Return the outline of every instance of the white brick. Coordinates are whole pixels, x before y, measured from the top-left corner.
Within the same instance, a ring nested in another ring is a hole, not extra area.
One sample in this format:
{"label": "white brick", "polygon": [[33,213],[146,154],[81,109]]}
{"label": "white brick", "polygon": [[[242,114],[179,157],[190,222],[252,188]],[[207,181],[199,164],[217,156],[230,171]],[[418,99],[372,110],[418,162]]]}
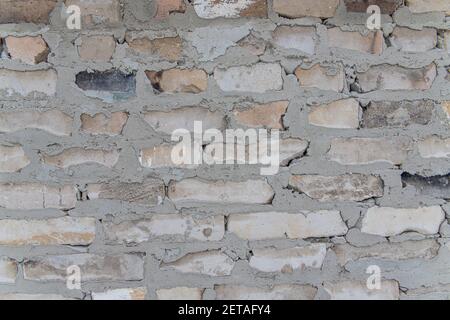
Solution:
{"label": "white brick", "polygon": [[194,8],[198,16],[205,19],[212,19],[220,17],[230,18],[247,17],[265,17],[267,13],[267,7],[266,0],[235,0],[231,2],[229,1],[203,0],[193,0]]}
{"label": "white brick", "polygon": [[273,39],[273,43],[277,46],[286,49],[293,49],[301,51],[310,55],[312,55],[315,53],[315,49],[316,43],[315,44],[316,35],[314,27],[301,27],[279,26],[274,31],[272,35]]}
{"label": "white brick", "polygon": [[300,239],[318,237],[328,237],[344,235],[348,230],[338,211],[324,211],[310,212],[303,211],[293,214],[278,212],[267,212],[243,214],[230,214],[227,229],[230,232],[235,234],[239,237],[248,240],[255,240],[285,238],[292,239]]}
{"label": "white brick", "polygon": [[249,266],[263,272],[274,272],[291,273],[296,270],[303,270],[306,268],[312,268],[319,269],[321,268],[326,255],[326,244],[312,244],[307,246],[284,249],[267,248],[263,249],[253,249],[253,255],[250,259]]}
{"label": "white brick", "polygon": [[276,285],[270,288],[250,287],[239,285],[221,285],[215,286],[216,298],[218,300],[313,300],[317,292],[317,288],[307,285],[285,284],[287,285]]}
{"label": "white brick", "polygon": [[143,287],[135,288],[116,289],[108,290],[104,292],[91,292],[92,300],[106,300],[110,301],[119,300],[145,300],[145,298],[147,293],[147,289]]}
{"label": "white brick", "polygon": [[424,158],[450,158],[450,138],[444,139],[437,136],[432,136],[418,142],[418,146],[419,154]]}
{"label": "white brick", "polygon": [[390,39],[391,43],[394,47],[398,48],[406,52],[425,52],[431,50],[437,46],[437,30],[430,28],[425,28],[422,30],[414,30],[407,28],[396,27],[393,32]]}
{"label": "white brick", "polygon": [[323,127],[341,129],[355,129],[359,128],[359,124],[362,116],[362,110],[358,102],[354,98],[335,101],[328,104],[312,107],[308,117],[310,124]]}
{"label": "white brick", "polygon": [[60,168],[66,168],[83,164],[93,163],[105,166],[111,168],[113,168],[117,162],[120,154],[119,151],[115,150],[110,151],[106,150],[102,150],[82,148],[71,148],[66,150],[56,155],[50,155],[44,154],[42,158],[43,162],[48,165],[54,166]]}
{"label": "white brick", "polygon": [[392,280],[381,281],[381,289],[368,289],[365,281],[345,281],[334,283],[329,282],[325,282],[324,287],[327,292],[330,296],[331,300],[399,300],[399,286],[397,282]]}
{"label": "white brick", "polygon": [[106,241],[110,243],[141,243],[156,239],[161,239],[179,241],[217,241],[222,239],[224,235],[224,216],[205,217],[201,217],[173,214],[162,214],[158,215],[153,215],[151,218],[131,221],[125,221],[118,224],[110,223],[106,223],[104,226]]}
{"label": "white brick", "polygon": [[368,210],[362,222],[361,232],[383,236],[395,236],[407,231],[414,231],[428,235],[439,233],[439,228],[445,217],[445,214],[440,206],[434,206],[432,207],[423,207],[415,209],[401,209],[385,207],[373,207]]}
{"label": "white brick", "polygon": [[61,217],[52,219],[40,220],[29,219],[27,220],[14,220],[8,219],[0,220],[0,245],[14,246],[31,245],[88,245],[92,243],[95,237],[95,219],[89,218]]}
{"label": "white brick", "polygon": [[260,63],[250,66],[243,66],[231,67],[227,69],[215,69],[214,73],[214,77],[218,85],[222,91],[229,92],[235,91],[240,92],[246,92],[263,93],[267,91],[279,90],[283,89],[282,69],[279,64],[269,63]]}
{"label": "white brick", "polygon": [[182,273],[198,274],[212,276],[230,276],[235,264],[233,260],[227,255],[217,250],[213,250],[211,251],[206,251],[202,252],[190,253],[173,262],[167,263],[163,263],[161,266],[161,270],[173,270]]}
{"label": "white brick", "polygon": [[26,155],[22,147],[20,146],[10,146],[0,145],[0,173],[8,173],[17,172],[24,168],[30,164],[30,159]]}
{"label": "white brick", "polygon": [[19,94],[22,96],[27,96],[33,92],[43,93],[49,96],[54,96],[56,92],[57,74],[55,70],[51,69],[47,70],[29,71],[17,71],[5,69],[0,69],[0,91],[5,90],[9,96],[14,93]]}
{"label": "white brick", "polygon": [[203,297],[204,289],[200,288],[178,287],[173,288],[165,289],[156,289],[157,300],[188,300],[190,301],[195,300],[202,300]]}

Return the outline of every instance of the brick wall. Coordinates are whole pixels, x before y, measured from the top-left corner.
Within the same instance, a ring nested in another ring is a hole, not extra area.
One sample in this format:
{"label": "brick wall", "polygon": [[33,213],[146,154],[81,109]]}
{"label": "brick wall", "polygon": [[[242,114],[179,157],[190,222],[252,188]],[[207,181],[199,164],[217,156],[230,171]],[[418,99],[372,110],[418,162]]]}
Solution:
{"label": "brick wall", "polygon": [[[196,0],[0,0],[0,299],[73,299],[328,299],[357,298],[408,299],[450,298],[450,203],[450,133],[450,2],[446,0],[240,0],[230,1]],[[191,129],[197,119],[210,129],[265,128],[280,131],[281,168],[276,175],[262,176],[258,164],[178,166],[170,162],[171,134],[177,127]],[[366,8],[374,4],[381,8],[381,30],[368,31]],[[74,5],[81,9],[81,29],[68,29],[66,7]],[[70,290],[67,283],[72,265],[81,270],[81,289]],[[381,272],[381,288],[371,289],[365,284],[373,267]]]}

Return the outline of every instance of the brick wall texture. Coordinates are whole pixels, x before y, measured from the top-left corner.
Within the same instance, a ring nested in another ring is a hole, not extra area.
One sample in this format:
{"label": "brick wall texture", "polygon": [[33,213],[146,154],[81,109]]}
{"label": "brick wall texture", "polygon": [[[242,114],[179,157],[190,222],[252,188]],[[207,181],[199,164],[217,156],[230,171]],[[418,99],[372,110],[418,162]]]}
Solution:
{"label": "brick wall texture", "polygon": [[[0,2],[0,299],[429,299],[450,298],[450,1],[444,0],[4,0]],[[274,175],[261,175],[259,164],[177,165],[170,161],[172,132],[179,127],[192,130],[197,119],[206,128],[280,130],[280,170]],[[366,25],[368,5],[378,5],[381,10],[381,29],[369,30]],[[71,17],[66,8],[77,5],[81,14],[81,29],[68,28]],[[71,289],[68,281],[73,265],[81,270],[81,288]],[[379,271],[380,286],[374,289],[366,284],[375,271]]]}

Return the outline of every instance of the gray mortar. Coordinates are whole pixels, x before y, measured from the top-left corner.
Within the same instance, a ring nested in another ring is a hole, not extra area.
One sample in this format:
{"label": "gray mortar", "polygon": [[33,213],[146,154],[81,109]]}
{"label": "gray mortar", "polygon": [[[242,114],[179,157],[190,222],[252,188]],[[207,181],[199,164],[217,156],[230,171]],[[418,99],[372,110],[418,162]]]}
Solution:
{"label": "gray mortar", "polygon": [[[40,131],[32,130],[0,135],[0,143],[15,143],[23,145],[33,164],[16,174],[0,174],[0,181],[17,182],[39,181],[57,184],[75,182],[81,189],[88,183],[113,181],[138,182],[149,176],[169,181],[195,176],[206,179],[245,180],[260,177],[258,167],[246,166],[201,167],[194,170],[142,169],[138,162],[137,153],[140,148],[154,146],[171,138],[154,132],[140,116],[144,110],[168,110],[181,106],[199,105],[230,114],[233,105],[249,101],[261,103],[285,99],[291,101],[284,122],[288,129],[282,136],[303,138],[311,142],[305,157],[293,161],[290,166],[281,168],[278,175],[266,178],[276,193],[272,205],[201,206],[177,210],[167,197],[162,206],[146,207],[117,201],[95,200],[78,202],[76,208],[67,212],[73,216],[93,216],[104,221],[119,221],[144,217],[157,213],[187,213],[207,215],[269,211],[288,211],[328,209],[340,210],[350,230],[346,237],[310,240],[329,244],[347,242],[359,246],[398,240],[364,234],[359,231],[362,215],[373,205],[400,207],[440,205],[450,214],[449,202],[415,194],[414,190],[402,189],[400,177],[403,171],[429,176],[449,173],[449,160],[422,160],[414,149],[402,168],[385,164],[346,167],[327,160],[326,155],[333,137],[374,137],[407,136],[415,140],[434,134],[450,138],[448,124],[441,109],[437,104],[432,122],[426,126],[413,125],[405,128],[384,128],[353,130],[340,130],[315,127],[307,123],[308,108],[312,105],[354,96],[364,106],[370,101],[431,99],[438,103],[450,99],[450,84],[446,79],[450,56],[442,50],[435,49],[427,53],[411,55],[389,48],[379,57],[328,48],[325,26],[318,26],[317,54],[312,58],[291,50],[280,50],[269,45],[264,55],[255,57],[238,47],[229,47],[224,55],[212,61],[203,61],[194,48],[184,41],[185,55],[179,66],[189,68],[196,66],[210,74],[207,91],[200,94],[155,94],[143,70],[162,70],[175,67],[178,63],[162,62],[126,54],[125,30],[139,35],[172,36],[178,33],[183,39],[196,28],[208,27],[210,36],[220,36],[222,26],[237,28],[248,24],[254,35],[267,40],[277,25],[314,25],[321,23],[320,19],[283,19],[270,10],[269,19],[227,19],[201,20],[189,5],[186,14],[176,14],[158,23],[151,19],[155,9],[147,0],[124,0],[124,24],[117,28],[76,32],[65,29],[56,8],[49,28],[32,25],[2,26],[0,36],[9,35],[42,34],[51,49],[50,61],[27,69],[44,69],[52,67],[57,70],[59,79],[56,98],[10,96],[0,102],[0,110],[36,109],[41,110],[58,109],[74,117],[73,136],[58,137]],[[380,266],[384,278],[398,280],[403,291],[450,283],[450,251],[442,247],[437,258],[428,261],[416,260],[386,262],[370,259],[349,263],[346,270],[338,266],[333,252],[329,250],[322,270],[297,271],[289,275],[259,273],[249,267],[246,261],[252,248],[268,246],[280,249],[309,243],[302,240],[243,241],[228,232],[222,241],[174,243],[155,241],[130,247],[105,245],[99,222],[95,243],[88,247],[41,246],[37,247],[1,247],[0,254],[22,261],[33,256],[84,252],[103,253],[146,252],[145,280],[133,282],[84,282],[81,292],[67,290],[64,283],[25,281],[21,270],[15,286],[0,285],[0,292],[59,293],[68,297],[89,299],[91,291],[101,292],[106,289],[144,286],[148,288],[148,299],[155,299],[155,289],[176,286],[206,287],[205,298],[214,298],[214,284],[236,284],[265,287],[269,285],[289,283],[311,284],[319,288],[317,299],[327,298],[322,286],[323,282],[347,279],[366,279],[365,269],[374,263]],[[319,62],[331,65],[341,60],[348,71],[363,71],[370,66],[384,63],[412,68],[424,67],[434,61],[438,68],[438,77],[428,92],[373,92],[362,94],[355,92],[336,93],[300,88],[292,71],[298,66],[307,67]],[[290,174],[312,173],[335,175],[353,172],[380,175],[385,183],[385,196],[357,203],[347,202],[318,202],[286,188]],[[257,62],[279,62],[285,70],[283,91],[259,94],[247,93],[238,94],[221,92],[211,75],[216,67],[253,64]],[[85,96],[75,85],[75,74],[87,70],[108,70],[113,68],[124,70],[136,70],[137,97],[111,104]],[[175,260],[187,253],[220,248],[238,262],[230,277],[211,277],[158,270],[159,263]],[[60,171],[40,163],[39,152],[58,152],[76,146],[86,147],[117,148],[122,150],[119,162],[112,170],[95,165],[84,165]],[[118,42],[112,63],[79,63],[74,43],[80,34],[113,34]],[[110,113],[125,110],[131,115],[121,137],[93,137],[79,132],[81,113]],[[442,15],[432,14],[411,16],[407,9],[401,9],[392,17],[383,16],[383,28],[387,36],[396,25],[420,29],[427,26],[450,30],[450,24]],[[363,30],[366,16],[362,14],[347,14],[342,3],[337,15],[325,23],[330,26],[337,25],[349,30]],[[39,210],[22,212],[0,209],[0,218],[37,218],[62,216],[66,213],[56,210]],[[25,70],[23,65],[1,58],[0,68]],[[400,240],[427,238],[413,233],[405,233]],[[438,236],[442,245],[449,241],[448,228]]]}

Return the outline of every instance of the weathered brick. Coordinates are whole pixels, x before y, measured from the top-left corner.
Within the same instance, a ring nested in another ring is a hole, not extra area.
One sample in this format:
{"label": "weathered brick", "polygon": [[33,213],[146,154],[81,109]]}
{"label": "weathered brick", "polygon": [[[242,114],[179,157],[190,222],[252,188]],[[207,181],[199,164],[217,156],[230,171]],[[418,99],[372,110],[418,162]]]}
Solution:
{"label": "weathered brick", "polygon": [[214,72],[214,77],[218,85],[222,91],[228,92],[232,91],[262,93],[268,91],[279,90],[283,89],[282,69],[280,65],[275,63],[259,63],[249,66],[238,66],[225,69],[216,68]]}
{"label": "weathered brick", "polygon": [[313,300],[317,292],[317,288],[309,285],[286,284],[284,285],[275,285],[269,288],[265,287],[250,287],[239,285],[216,285],[214,288],[217,300]]}
{"label": "weathered brick", "polygon": [[450,138],[441,138],[437,136],[431,136],[427,138],[418,142],[418,150],[421,157],[426,158],[450,158]]}
{"label": "weathered brick", "polygon": [[128,113],[124,112],[115,112],[108,116],[101,113],[91,116],[88,114],[81,114],[81,130],[90,134],[95,135],[106,135],[113,136],[121,134],[124,127],[128,120]]}
{"label": "weathered brick", "polygon": [[447,117],[450,121],[450,101],[446,102],[442,102],[442,108],[444,112],[447,116]]}
{"label": "weathered brick", "polygon": [[381,281],[381,289],[372,289],[372,290],[367,287],[366,281],[350,281],[332,282],[324,282],[324,288],[330,296],[331,300],[399,300],[399,285],[397,281],[391,280],[385,280]]}
{"label": "weathered brick", "polygon": [[311,107],[308,117],[309,123],[316,126],[341,129],[357,129],[361,120],[362,110],[357,100],[350,98],[332,102],[327,104]]}
{"label": "weathered brick", "polygon": [[279,146],[279,158],[281,166],[288,166],[291,161],[298,158],[302,157],[310,144],[306,141],[301,139],[293,138],[288,138],[286,139],[281,139]]}
{"label": "weathered brick", "polygon": [[379,55],[383,52],[384,44],[384,39],[382,31],[369,32],[366,34],[362,34],[358,32],[343,31],[338,27],[328,29],[328,42],[330,47],[335,47],[350,50],[358,51],[371,54]]}
{"label": "weathered brick", "polygon": [[79,7],[81,11],[82,27],[92,27],[98,25],[106,25],[111,26],[116,25],[121,22],[122,18],[121,10],[121,6],[119,0],[65,0],[65,6],[68,7],[72,5],[75,5]]}
{"label": "weathered brick", "polygon": [[251,34],[246,37],[237,42],[237,43],[241,48],[245,49],[251,54],[257,56],[263,55],[265,51],[267,46],[265,41],[261,38],[255,36],[255,35]]}
{"label": "weathered brick", "polygon": [[7,257],[1,256],[0,257],[0,284],[12,284],[16,282],[16,281],[18,270],[17,262]]}
{"label": "weathered brick", "polygon": [[125,100],[136,95],[136,77],[134,73],[125,73],[119,70],[111,69],[112,70],[100,71],[84,71],[77,74],[75,83],[86,95],[101,99],[111,103],[115,101]]}
{"label": "weathered brick", "polygon": [[411,12],[415,13],[438,12],[444,12],[448,15],[450,15],[450,3],[446,0],[406,0],[406,3],[409,8]]}
{"label": "weathered brick", "polygon": [[302,211],[294,214],[279,212],[267,212],[243,214],[231,214],[228,219],[227,230],[232,233],[243,239],[250,240],[275,239],[277,238],[302,239],[316,237],[328,237],[344,235],[348,230],[338,211],[328,211],[306,212]]}
{"label": "weathered brick", "polygon": [[80,44],[78,47],[78,52],[81,60],[88,61],[107,62],[111,60],[114,54],[116,46],[116,42],[113,36],[100,36],[82,36],[79,40]]}
{"label": "weathered brick", "polygon": [[144,205],[153,206],[162,203],[165,196],[165,187],[163,181],[157,179],[147,178],[142,183],[136,182],[137,183],[113,182],[101,184],[90,184],[87,189],[87,193],[90,200],[99,199],[117,200],[141,204]]}
{"label": "weathered brick", "polygon": [[178,287],[174,287],[176,288],[160,289],[156,290],[157,299],[160,300],[202,300],[203,298],[204,289],[200,288]]}
{"label": "weathered brick", "polygon": [[42,159],[45,164],[53,166],[60,168],[66,168],[83,164],[87,164],[92,163],[102,165],[113,169],[119,158],[120,153],[116,150],[111,151],[98,149],[76,148],[71,148],[65,150],[57,155],[53,155],[43,154]]}
{"label": "weathered brick", "polygon": [[343,92],[345,81],[345,75],[343,67],[340,63],[331,68],[323,67],[319,64],[317,64],[308,69],[303,69],[299,67],[295,70],[295,74],[299,81],[300,87],[311,88],[317,88],[323,90],[327,90],[339,92]]}
{"label": "weathered brick", "polygon": [[59,0],[39,0],[39,4],[35,1],[25,0],[0,0],[0,24],[13,23],[48,23],[50,14],[54,10]]}
{"label": "weathered brick", "polygon": [[220,17],[230,18],[247,17],[267,17],[267,0],[236,0],[231,2],[226,0],[193,0],[194,8],[198,16],[205,19],[212,19]]}
{"label": "weathered brick", "polygon": [[0,207],[8,209],[26,210],[50,208],[61,209],[70,209],[74,208],[77,200],[76,197],[76,189],[72,186],[66,185],[56,186],[52,186],[35,183],[7,184],[3,182],[0,186]]}
{"label": "weathered brick", "polygon": [[286,49],[293,49],[298,50],[311,55],[315,54],[316,38],[316,31],[314,27],[299,27],[283,26],[279,26],[273,31],[272,35],[273,39],[273,43],[277,46]]}
{"label": "weathered brick", "polygon": [[197,165],[192,165],[181,163],[175,163],[172,158],[172,153],[175,145],[165,143],[160,145],[149,148],[145,148],[140,150],[139,159],[140,163],[143,167],[152,168],[195,168]]}
{"label": "weathered brick", "polygon": [[175,203],[192,202],[220,203],[225,204],[236,203],[259,204],[266,204],[271,202],[274,195],[272,187],[264,180],[249,180],[241,182],[227,181],[205,181],[193,178],[188,178],[178,182],[172,181],[169,185],[168,197]]}
{"label": "weathered brick", "polygon": [[380,177],[372,175],[354,174],[345,174],[347,175],[331,176],[309,175],[294,175],[289,178],[289,186],[300,192],[305,193],[308,197],[322,201],[360,201],[383,196],[383,181]]}
{"label": "weathered brick", "polygon": [[95,219],[91,218],[61,217],[61,218],[34,220],[12,220],[10,219],[0,220],[0,245],[14,246],[33,245],[31,246],[46,245],[88,245],[92,243],[95,237]]}
{"label": "weathered brick", "polygon": [[378,90],[426,90],[430,89],[436,77],[437,73],[436,64],[431,64],[423,68],[411,69],[398,66],[384,64],[369,68],[366,72],[358,72],[357,75],[358,83],[362,92],[368,92]]}
{"label": "weathered brick", "polygon": [[387,162],[396,165],[402,164],[406,159],[411,148],[409,139],[403,138],[393,138],[389,139],[385,138],[334,138],[331,143],[331,147],[328,153],[329,159],[344,165],[356,165],[371,164],[379,162]]}
{"label": "weathered brick", "polygon": [[184,0],[156,0],[156,8],[157,8],[155,16],[156,19],[162,19],[166,18],[172,13],[184,13],[186,9],[186,4],[185,6]]}
{"label": "weathered brick", "polygon": [[250,259],[249,266],[263,272],[274,272],[291,273],[297,270],[303,270],[307,268],[321,269],[326,253],[326,245],[317,243],[301,247],[295,247],[286,249],[264,248],[256,248],[252,250],[253,254]]}
{"label": "weathered brick", "polygon": [[24,37],[19,37],[9,36],[5,38],[5,43],[8,53],[12,59],[20,60],[22,62],[34,65],[43,62],[47,61],[47,57],[49,53],[49,49],[46,43],[41,36],[32,37],[28,36]]}
{"label": "weathered brick", "polygon": [[169,37],[150,39],[146,37],[142,38],[132,39],[127,39],[127,43],[132,50],[138,53],[148,56],[157,56],[162,59],[166,59],[170,61],[176,61],[180,60],[182,55],[183,49],[183,44],[181,38],[178,36],[174,37]]}
{"label": "weathered brick", "polygon": [[445,214],[440,206],[434,206],[432,207],[423,207],[415,209],[403,209],[383,207],[374,207],[369,209],[363,219],[361,231],[365,233],[383,236],[395,236],[407,231],[415,231],[424,234],[438,234],[439,228],[445,217]]}
{"label": "weathered brick", "polygon": [[288,104],[289,106],[289,101],[278,101],[265,104],[258,104],[254,105],[249,108],[245,109],[234,109],[233,114],[235,119],[238,124],[253,128],[258,128],[262,127],[270,129],[284,129],[282,119],[287,110]]}
{"label": "weathered brick", "polygon": [[23,96],[27,96],[31,93],[36,92],[51,96],[55,95],[56,91],[57,74],[55,70],[51,69],[46,70],[28,71],[18,71],[6,69],[0,69],[0,90],[4,90],[10,93],[16,93]]}
{"label": "weathered brick", "polygon": [[403,100],[401,101],[371,101],[367,107],[363,109],[363,117],[362,126],[365,128],[401,127],[406,127],[415,124],[422,125],[426,125],[431,121],[435,107],[434,102],[429,100],[409,101]]}
{"label": "weathered brick", "polygon": [[89,254],[75,254],[71,255],[47,256],[36,257],[26,260],[23,265],[24,277],[26,280],[41,281],[67,281],[67,268],[76,264],[80,269],[82,282],[91,281],[135,281],[142,280],[144,275],[144,260],[142,254],[103,255]]}
{"label": "weathered brick", "polygon": [[425,28],[421,30],[413,30],[408,28],[396,27],[393,32],[390,38],[390,41],[393,46],[403,51],[408,52],[425,52],[431,50],[437,46],[437,30],[430,28]]}
{"label": "weathered brick", "polygon": [[0,132],[11,133],[29,128],[42,130],[58,136],[66,136],[71,135],[73,119],[65,113],[55,110],[42,112],[32,110],[28,111],[22,111],[0,112]]}
{"label": "weathered brick", "polygon": [[366,13],[368,7],[372,5],[376,5],[380,8],[382,13],[391,15],[403,4],[403,0],[344,0],[345,6],[346,4],[347,11],[352,12],[361,12]]}
{"label": "weathered brick", "polygon": [[273,7],[274,11],[280,15],[284,17],[293,18],[298,18],[308,16],[316,17],[321,18],[329,18],[334,16],[339,5],[339,0],[274,0]]}
{"label": "weathered brick", "polygon": [[17,145],[13,146],[0,145],[0,173],[6,173],[17,172],[29,165],[31,163],[29,158],[26,155],[22,147]]}
{"label": "weathered brick", "polygon": [[415,241],[406,241],[398,243],[382,243],[367,247],[356,247],[349,244],[342,244],[336,245],[333,249],[337,257],[339,264],[343,266],[352,261],[356,261],[362,259],[376,259],[396,261],[398,260],[417,259],[419,258],[428,260],[437,256],[440,245],[436,240],[430,239]]}
{"label": "weathered brick", "polygon": [[147,289],[143,287],[136,288],[132,288],[116,289],[108,290],[104,292],[91,292],[92,300],[105,300],[109,301],[114,300],[145,300],[145,298],[147,293]]}
{"label": "weathered brick", "polygon": [[125,221],[117,224],[113,223],[105,223],[104,228],[105,238],[108,243],[121,243],[132,244],[146,242],[157,239],[181,242],[188,241],[217,241],[222,239],[224,235],[224,216],[205,217],[203,218],[199,217],[174,214],[162,214],[150,216],[152,218],[129,221]]}
{"label": "weathered brick", "polygon": [[417,194],[421,196],[428,196],[440,199],[450,199],[450,174],[445,175],[441,176],[436,176],[426,177],[418,175],[412,175],[406,172],[404,172],[401,177],[403,186],[406,187],[410,186],[416,189]]}
{"label": "weathered brick", "polygon": [[190,253],[173,262],[167,263],[162,263],[160,267],[163,270],[174,270],[181,273],[199,274],[211,276],[227,276],[231,275],[235,262],[226,254],[218,250],[211,250],[202,252]]}
{"label": "weathered brick", "polygon": [[198,69],[171,69],[169,70],[161,71],[157,72],[153,71],[146,71],[146,74],[154,89],[160,92],[173,93],[192,93],[196,94],[201,92],[206,91],[208,83],[208,76],[204,70]]}
{"label": "weathered brick", "polygon": [[153,111],[145,112],[143,115],[144,120],[156,131],[171,135],[176,129],[185,129],[192,132],[194,129],[194,121],[201,121],[203,130],[214,129],[222,130],[226,127],[225,117],[223,113],[219,111],[209,111],[208,109],[200,107],[183,107],[169,111],[171,112],[163,111]]}

